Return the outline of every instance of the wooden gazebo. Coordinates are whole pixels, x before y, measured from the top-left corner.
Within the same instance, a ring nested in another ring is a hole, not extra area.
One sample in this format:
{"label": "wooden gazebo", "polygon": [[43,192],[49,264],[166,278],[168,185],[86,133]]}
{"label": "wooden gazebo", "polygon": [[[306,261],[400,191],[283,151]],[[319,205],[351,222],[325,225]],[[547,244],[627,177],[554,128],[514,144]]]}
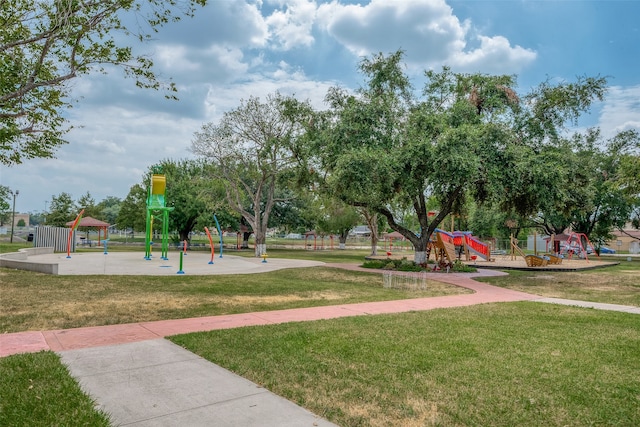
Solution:
{"label": "wooden gazebo", "polygon": [[[89,216],[85,216],[87,217],[82,217],[80,221],[76,227],[98,228],[98,244],[100,244],[100,240],[107,239],[109,223],[93,218]],[[72,227],[75,221],[71,221],[66,223],[67,227]],[[101,238],[101,233],[105,234],[104,235],[104,239]]]}

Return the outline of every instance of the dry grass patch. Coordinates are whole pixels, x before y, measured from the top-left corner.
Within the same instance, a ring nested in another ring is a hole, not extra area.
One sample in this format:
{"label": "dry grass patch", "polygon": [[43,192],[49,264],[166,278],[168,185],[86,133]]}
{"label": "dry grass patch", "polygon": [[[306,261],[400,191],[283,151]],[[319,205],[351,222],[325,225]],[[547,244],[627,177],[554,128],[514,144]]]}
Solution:
{"label": "dry grass patch", "polygon": [[635,261],[608,268],[575,272],[536,272],[509,271],[509,276],[484,278],[478,280],[503,287],[548,297],[561,298],[627,305],[640,306],[640,262]]}
{"label": "dry grass patch", "polygon": [[3,309],[0,313],[0,333],[34,330],[46,330],[218,315],[316,306],[446,295],[469,292],[454,286],[434,282],[426,291],[415,292],[383,288],[381,274],[320,267],[283,270],[260,274],[240,275],[189,276],[55,276],[0,268],[0,292]]}
{"label": "dry grass patch", "polygon": [[307,295],[288,295],[266,296],[238,296],[222,297],[217,301],[221,304],[231,306],[242,306],[260,304],[270,304],[294,302],[298,302],[310,299],[332,301],[343,299],[347,296],[347,292],[312,292]]}

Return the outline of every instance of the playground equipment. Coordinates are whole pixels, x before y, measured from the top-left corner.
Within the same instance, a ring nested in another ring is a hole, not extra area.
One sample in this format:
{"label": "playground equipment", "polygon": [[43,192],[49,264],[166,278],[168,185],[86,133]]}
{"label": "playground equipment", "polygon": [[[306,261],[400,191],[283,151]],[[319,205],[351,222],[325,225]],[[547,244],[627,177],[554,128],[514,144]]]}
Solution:
{"label": "playground equipment", "polygon": [[431,246],[436,250],[436,259],[443,265],[452,264],[456,257],[456,248],[460,248],[460,256],[464,250],[466,261],[475,260],[480,257],[486,261],[491,261],[491,251],[489,245],[474,237],[471,232],[455,231],[452,233],[436,228],[435,233],[436,238],[431,242]]}
{"label": "playground equipment", "polygon": [[447,233],[440,232],[436,232],[436,240],[432,244],[436,251],[435,254],[438,265],[442,268],[446,267],[447,268],[453,267],[456,258],[455,251],[455,246],[453,237]]}
{"label": "playground equipment", "polygon": [[209,262],[209,264],[214,264],[213,259],[215,255],[215,248],[213,243],[211,234],[208,228],[206,227],[204,227],[205,232],[208,238],[210,244],[211,254],[211,258]]}
{"label": "playground equipment", "polygon": [[161,237],[161,259],[167,260],[168,248],[168,236],[169,232],[168,227],[168,214],[174,207],[166,207],[166,179],[165,175],[161,173],[161,169],[157,166],[152,169],[153,173],[151,177],[151,182],[148,190],[146,216],[145,251],[145,259],[151,260],[151,249],[153,230],[153,214],[158,211],[161,215],[162,222]]}
{"label": "playground equipment", "polygon": [[82,209],[79,214],[78,214],[69,231],[67,243],[67,258],[71,258],[70,254],[71,250],[72,237],[74,232],[78,226],[79,221],[81,220],[82,216],[84,213],[84,209]]}
{"label": "playground equipment", "polygon": [[473,236],[469,233],[464,233],[464,240],[465,250],[468,257],[470,252],[472,257],[475,256],[479,257],[487,261],[491,261],[491,251],[489,245],[480,241],[480,240]]}
{"label": "playground equipment", "polygon": [[549,261],[548,257],[541,256],[535,255],[527,255],[522,251],[518,245],[517,239],[510,235],[511,252],[511,256],[513,260],[516,255],[520,256],[525,260],[527,267],[546,267]]}
{"label": "playground equipment", "polygon": [[[570,261],[574,254],[580,257],[584,257],[587,262],[589,261],[588,258],[589,251],[593,246],[586,235],[587,234],[581,233],[577,233],[571,232],[565,243],[561,247],[560,255],[567,255]],[[594,252],[598,258],[599,260],[599,255],[595,252]]]}
{"label": "playground equipment", "polygon": [[[558,251],[554,253],[549,253],[549,251],[546,253],[542,255],[548,259],[548,264],[552,264],[557,265],[562,264],[562,258],[563,257],[559,256],[559,251]],[[551,248],[555,248],[555,234],[551,234],[550,240],[548,244]]]}

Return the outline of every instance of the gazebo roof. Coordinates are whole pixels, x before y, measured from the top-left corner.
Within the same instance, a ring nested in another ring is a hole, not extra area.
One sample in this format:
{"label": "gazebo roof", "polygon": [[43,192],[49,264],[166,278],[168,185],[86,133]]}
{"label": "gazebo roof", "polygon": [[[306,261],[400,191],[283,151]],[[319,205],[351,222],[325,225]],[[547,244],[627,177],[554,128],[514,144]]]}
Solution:
{"label": "gazebo roof", "polygon": [[394,231],[390,233],[385,233],[384,236],[385,238],[396,239],[403,239],[406,237],[396,231]]}
{"label": "gazebo roof", "polygon": [[[82,217],[78,225],[78,227],[96,227],[103,228],[108,227],[111,225],[109,223],[102,221],[96,219],[89,216],[85,216],[87,217]],[[74,221],[71,221],[66,223],[67,226],[73,226]]]}

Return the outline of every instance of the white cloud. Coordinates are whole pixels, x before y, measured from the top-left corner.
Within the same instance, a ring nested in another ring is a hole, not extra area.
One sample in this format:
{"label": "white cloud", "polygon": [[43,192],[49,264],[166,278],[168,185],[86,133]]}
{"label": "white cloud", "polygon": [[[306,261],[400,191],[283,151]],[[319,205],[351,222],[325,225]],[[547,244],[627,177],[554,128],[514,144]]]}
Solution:
{"label": "white cloud", "polygon": [[160,64],[164,68],[172,73],[179,72],[191,72],[199,70],[200,64],[194,61],[189,60],[187,56],[188,56],[189,51],[186,46],[180,45],[160,45],[156,47],[154,57]]}
{"label": "white cloud", "polygon": [[277,47],[286,50],[299,46],[309,46],[314,43],[314,38],[311,33],[315,19],[316,11],[317,7],[315,1],[303,0],[299,0],[285,1],[280,0],[269,2],[278,5],[283,8],[276,10],[265,19]]}
{"label": "white cloud", "polygon": [[211,65],[213,67],[218,67],[224,69],[226,74],[230,77],[237,77],[242,74],[246,73],[249,68],[249,65],[243,61],[244,57],[242,50],[235,48],[226,48],[218,45],[214,45],[209,48],[208,53],[215,59]]}
{"label": "white cloud", "polygon": [[479,69],[486,73],[495,74],[507,74],[516,73],[536,59],[536,53],[532,50],[523,48],[519,46],[512,47],[507,39],[501,36],[490,37],[484,36],[478,36],[481,44],[480,47],[470,52],[458,52],[450,56],[450,63],[452,67],[465,71],[473,72]]}
{"label": "white cloud", "polygon": [[92,151],[99,155],[105,153],[116,155],[124,154],[126,150],[123,147],[112,141],[105,140],[101,139],[93,139],[86,142],[87,146],[91,148]]}
{"label": "white cloud", "polygon": [[294,67],[283,61],[278,64],[278,68],[270,74],[259,74],[249,75],[245,81],[237,83],[231,86],[210,86],[204,102],[207,113],[207,122],[217,122],[224,112],[238,107],[242,99],[246,100],[251,96],[256,96],[263,100],[269,95],[277,91],[284,95],[295,95],[298,100],[308,100],[316,108],[325,109],[324,98],[329,88],[337,84],[332,81],[320,81],[308,79],[302,70]]}
{"label": "white cloud", "polygon": [[419,65],[422,69],[445,65],[457,66],[459,71],[475,71],[490,72],[499,69],[501,73],[512,73],[531,63],[536,57],[536,53],[518,46],[512,47],[506,38],[499,36],[494,37],[480,36],[481,47],[469,52],[465,51],[471,25],[469,21],[461,22],[444,0],[373,0],[365,5],[343,5],[335,1],[320,6],[318,12],[319,25],[354,54],[361,56],[379,52],[388,53],[401,49],[406,52],[406,59],[409,65]]}
{"label": "white cloud", "polygon": [[599,119],[599,125],[602,131],[603,137],[609,138],[622,131],[634,129],[640,132],[640,85],[625,87],[614,86],[609,88]]}

